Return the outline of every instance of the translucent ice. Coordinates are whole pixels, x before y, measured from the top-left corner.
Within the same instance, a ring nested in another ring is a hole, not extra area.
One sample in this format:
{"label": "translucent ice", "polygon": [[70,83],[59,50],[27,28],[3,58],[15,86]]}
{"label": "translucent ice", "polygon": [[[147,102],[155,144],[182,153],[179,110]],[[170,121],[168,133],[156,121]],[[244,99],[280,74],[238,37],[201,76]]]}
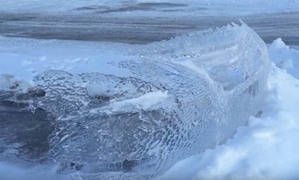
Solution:
{"label": "translucent ice", "polygon": [[[34,81],[36,86],[31,91],[23,93],[21,101],[30,99],[30,107],[43,109],[54,117],[54,128],[49,137],[49,151],[46,156],[59,165],[58,172],[79,172],[80,176],[90,179],[107,179],[111,178],[124,179],[145,179],[161,174],[178,161],[222,143],[232,136],[238,126],[245,124],[249,116],[261,112],[269,66],[268,52],[264,42],[245,24],[240,25],[230,25],[214,30],[193,33],[170,40],[142,46],[132,53],[141,58],[119,62],[119,67],[131,71],[132,77],[120,77],[113,75],[104,75],[100,73],[91,73],[73,74],[68,72],[55,70],[47,71],[35,77]],[[15,97],[9,96],[9,100],[14,101]],[[15,91],[18,98],[22,93]]]}

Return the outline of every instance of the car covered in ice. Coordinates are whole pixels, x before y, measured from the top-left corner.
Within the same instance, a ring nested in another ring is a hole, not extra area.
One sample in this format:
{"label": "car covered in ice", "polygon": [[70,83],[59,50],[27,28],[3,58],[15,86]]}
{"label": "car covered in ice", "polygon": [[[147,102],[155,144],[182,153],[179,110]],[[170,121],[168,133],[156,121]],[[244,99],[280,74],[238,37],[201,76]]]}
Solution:
{"label": "car covered in ice", "polygon": [[[167,41],[157,42],[138,47],[133,53],[140,58],[129,60],[122,60],[117,67],[130,71],[130,77],[123,77],[113,74],[109,75],[96,72],[80,73],[75,73],[59,70],[49,70],[35,76],[32,86],[17,81],[11,76],[1,76],[0,81],[0,126],[1,130],[0,139],[2,149],[16,147],[7,140],[14,135],[15,141],[19,143],[14,154],[18,157],[32,161],[36,160],[42,163],[52,163],[57,165],[57,172],[62,173],[78,174],[83,179],[146,179],[162,174],[178,161],[223,143],[235,133],[238,127],[245,124],[250,116],[261,113],[264,97],[267,88],[266,83],[269,67],[268,51],[265,44],[256,33],[242,22],[240,25],[233,24],[220,28],[197,32],[183,35]],[[15,121],[10,121],[9,112],[21,115],[27,121],[20,121],[20,117],[14,117]],[[16,126],[23,125],[26,129],[17,130]],[[0,158],[8,157],[3,155],[4,149]],[[3,125],[7,120],[9,125]],[[28,128],[34,124],[35,128]]]}

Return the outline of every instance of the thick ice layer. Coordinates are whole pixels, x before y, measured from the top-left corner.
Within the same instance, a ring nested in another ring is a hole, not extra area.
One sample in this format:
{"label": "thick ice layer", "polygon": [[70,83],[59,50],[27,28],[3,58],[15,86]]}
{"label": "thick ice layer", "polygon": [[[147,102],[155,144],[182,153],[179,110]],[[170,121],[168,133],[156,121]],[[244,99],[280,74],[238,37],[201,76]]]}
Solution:
{"label": "thick ice layer", "polygon": [[65,173],[79,171],[82,177],[98,179],[107,179],[111,178],[126,179],[134,178],[145,179],[163,173],[172,165],[180,160],[224,142],[235,132],[237,127],[246,123],[249,116],[257,113],[262,110],[261,104],[265,92],[269,63],[267,50],[263,41],[247,25],[229,25],[220,29],[194,33],[166,41],[144,46],[131,53],[139,56],[139,60],[127,60],[119,63],[119,67],[131,71],[132,77],[120,77],[98,73],[90,73],[74,74],[63,71],[47,71],[35,77],[35,86],[24,92],[11,88],[5,91],[12,94],[2,97],[1,101],[10,102],[26,102],[31,109],[43,109],[55,119],[52,124],[54,129],[49,136],[49,150],[46,157],[59,165],[58,171]]}

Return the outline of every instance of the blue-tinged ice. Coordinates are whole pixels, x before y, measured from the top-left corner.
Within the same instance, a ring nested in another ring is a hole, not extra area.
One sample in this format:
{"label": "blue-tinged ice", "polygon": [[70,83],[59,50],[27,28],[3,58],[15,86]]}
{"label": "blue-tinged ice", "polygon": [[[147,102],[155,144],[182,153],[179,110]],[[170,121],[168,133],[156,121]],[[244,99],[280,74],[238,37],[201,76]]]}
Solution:
{"label": "blue-tinged ice", "polygon": [[21,92],[15,89],[9,89],[17,94],[2,98],[18,101],[30,101],[30,109],[40,108],[52,115],[54,129],[49,136],[49,150],[45,156],[58,165],[57,171],[64,173],[79,173],[82,178],[93,179],[144,179],[153,177],[163,173],[178,161],[217,145],[225,142],[236,130],[239,126],[245,124],[250,116],[259,113],[262,109],[263,102],[269,68],[268,52],[265,44],[256,33],[244,24],[240,25],[228,25],[221,28],[188,34],[169,40],[138,47],[132,54],[140,58],[122,61],[117,65],[121,68],[130,71],[132,77],[121,77],[114,75],[106,75],[99,73],[86,73],[76,74],[60,70],[50,70],[36,76],[34,80],[35,87],[30,87],[27,92]]}

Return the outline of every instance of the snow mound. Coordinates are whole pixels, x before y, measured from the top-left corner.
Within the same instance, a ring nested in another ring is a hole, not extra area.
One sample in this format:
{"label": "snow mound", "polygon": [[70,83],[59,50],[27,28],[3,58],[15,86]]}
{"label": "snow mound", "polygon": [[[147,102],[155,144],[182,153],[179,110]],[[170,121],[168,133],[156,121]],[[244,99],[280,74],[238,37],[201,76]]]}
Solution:
{"label": "snow mound", "polygon": [[[298,91],[299,83],[297,79],[292,76],[298,66],[285,69],[278,68],[273,65],[269,74],[268,84],[269,92],[266,96],[265,111],[260,117],[250,117],[248,125],[239,127],[237,133],[226,143],[215,148],[189,158],[178,163],[166,173],[157,179],[161,180],[210,179],[275,179],[279,178],[298,179],[299,175],[297,169],[299,163],[297,154],[299,147],[297,143],[299,135],[298,132],[298,107],[299,100]],[[299,55],[299,51],[288,46],[279,38],[272,43],[269,47],[269,55],[275,63],[291,58],[295,65],[297,65]]]}
{"label": "snow mound", "polygon": [[266,46],[256,33],[243,23],[239,25],[230,25],[214,30],[193,33],[170,40],[140,47],[136,52],[130,52],[139,57],[138,60],[131,59],[119,62],[119,67],[130,71],[131,77],[120,77],[113,75],[106,75],[99,73],[86,73],[76,74],[58,70],[50,70],[37,75],[34,80],[35,90],[30,94],[10,96],[5,99],[11,101],[30,101],[30,109],[43,109],[54,117],[54,129],[49,136],[49,151],[46,156],[59,165],[57,171],[67,173],[80,172],[80,176],[90,179],[144,179],[161,174],[177,162],[194,154],[223,143],[234,134],[239,126],[245,124],[250,116],[262,111],[262,105],[266,88],[266,84],[269,68],[268,52]]}
{"label": "snow mound", "polygon": [[256,118],[252,117],[249,122],[248,127],[241,127],[235,137],[225,145],[219,146],[214,150],[205,152],[202,158],[198,163],[199,171],[197,174],[197,179],[272,179],[282,178],[295,179],[299,177],[298,171],[299,159],[297,153],[299,150],[298,144],[296,143],[299,136],[298,129],[298,113],[297,106],[299,102],[298,89],[299,81],[287,73],[277,68],[273,68],[269,81],[269,87],[272,92],[269,98],[269,103],[276,105],[270,108],[266,115],[260,118]]}
{"label": "snow mound", "polygon": [[276,64],[276,66],[285,70],[289,73],[293,75],[294,77],[299,78],[299,73],[297,68],[299,67],[299,62],[298,60],[299,54],[298,50],[293,49],[289,47],[285,44],[281,38],[277,38],[279,39],[274,40],[272,44],[269,47],[269,52],[271,60]]}

